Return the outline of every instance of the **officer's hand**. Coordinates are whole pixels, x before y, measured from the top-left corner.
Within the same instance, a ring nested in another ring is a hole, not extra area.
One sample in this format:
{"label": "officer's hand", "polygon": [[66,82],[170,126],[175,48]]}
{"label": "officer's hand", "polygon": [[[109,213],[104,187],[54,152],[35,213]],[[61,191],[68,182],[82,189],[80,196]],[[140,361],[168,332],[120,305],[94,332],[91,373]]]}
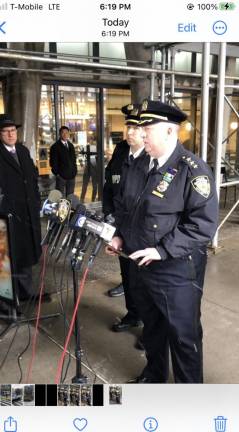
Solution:
{"label": "officer's hand", "polygon": [[122,250],[123,241],[120,237],[116,236],[112,238],[111,242],[107,245],[105,249],[105,253],[112,256],[117,256],[118,254],[113,249],[117,250],[118,251]]}
{"label": "officer's hand", "polygon": [[143,258],[138,264],[139,266],[146,265],[146,266],[150,264],[152,261],[157,260],[161,260],[161,257],[156,248],[147,248],[143,250],[139,250],[133,253],[129,256],[131,259],[136,260],[143,257]]}

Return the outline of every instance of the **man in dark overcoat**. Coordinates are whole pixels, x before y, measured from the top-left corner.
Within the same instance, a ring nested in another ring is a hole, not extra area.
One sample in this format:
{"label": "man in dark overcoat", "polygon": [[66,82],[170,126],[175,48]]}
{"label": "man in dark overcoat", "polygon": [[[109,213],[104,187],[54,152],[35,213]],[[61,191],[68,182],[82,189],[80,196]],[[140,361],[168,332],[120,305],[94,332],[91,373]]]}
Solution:
{"label": "man in dark overcoat", "polygon": [[0,115],[0,190],[3,198],[1,201],[0,212],[6,214],[12,213],[13,219],[13,238],[14,254],[16,266],[16,283],[18,295],[20,300],[24,300],[28,298],[33,294],[32,289],[32,266],[38,262],[41,254],[40,202],[40,197],[38,187],[38,171],[31,158],[29,150],[22,144],[17,141],[17,128],[21,126],[18,125],[5,114]]}
{"label": "man in dark overcoat", "polygon": [[66,126],[62,126],[59,131],[60,138],[51,146],[50,151],[50,164],[52,172],[56,177],[56,189],[60,190],[63,195],[67,196],[74,193],[75,185],[75,178],[77,174],[77,169],[75,149],[73,144],[69,140],[69,128]]}

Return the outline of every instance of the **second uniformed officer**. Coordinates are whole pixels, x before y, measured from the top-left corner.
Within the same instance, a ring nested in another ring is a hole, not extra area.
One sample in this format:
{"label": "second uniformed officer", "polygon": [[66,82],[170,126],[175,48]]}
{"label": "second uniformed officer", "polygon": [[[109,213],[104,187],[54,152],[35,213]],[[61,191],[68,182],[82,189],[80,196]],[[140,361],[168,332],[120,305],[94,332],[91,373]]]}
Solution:
{"label": "second uniformed officer", "polygon": [[[103,211],[106,216],[110,214],[115,214],[118,201],[121,201],[124,191],[124,179],[127,175],[128,170],[135,161],[136,158],[139,159],[145,154],[143,140],[141,136],[141,128],[138,127],[140,119],[139,114],[138,105],[134,104],[130,104],[122,107],[122,113],[125,114],[125,124],[127,128],[127,141],[124,141],[117,145],[110,161],[105,170],[105,179],[106,179],[103,191]],[[130,285],[130,263],[128,259],[121,257],[119,257],[122,278],[123,290],[125,294],[125,302],[127,313],[120,321],[115,323],[112,328],[114,332],[122,332],[141,324],[140,320],[134,300],[132,297]],[[115,296],[115,292],[119,295],[120,286],[109,290],[110,296]],[[137,347],[141,348],[140,339],[137,343]]]}
{"label": "second uniformed officer", "polygon": [[164,383],[168,381],[170,348],[175,383],[199,383],[203,382],[202,357],[202,329],[200,319],[200,307],[207,256],[206,247],[216,231],[218,215],[218,202],[212,173],[206,163],[190,152],[184,149],[178,140],[179,124],[186,119],[186,115],[181,111],[166,104],[155,101],[146,101],[142,104],[141,117],[142,132],[146,151],[149,155],[129,173],[121,207],[119,214],[118,236],[113,238],[112,245],[116,248],[124,248],[138,264],[134,292],[134,299],[144,323],[144,343],[146,351],[147,364],[141,375],[131,382],[140,383]]}

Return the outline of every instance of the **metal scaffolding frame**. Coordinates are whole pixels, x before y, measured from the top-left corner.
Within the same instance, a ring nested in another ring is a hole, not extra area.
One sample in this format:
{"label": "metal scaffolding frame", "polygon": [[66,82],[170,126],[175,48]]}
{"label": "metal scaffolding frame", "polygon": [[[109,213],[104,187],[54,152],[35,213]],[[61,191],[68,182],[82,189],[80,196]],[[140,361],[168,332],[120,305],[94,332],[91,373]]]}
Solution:
{"label": "metal scaffolding frame", "polygon": [[[217,84],[217,103],[216,126],[216,135],[215,146],[209,141],[208,136],[209,97],[210,81],[209,67],[210,61],[210,43],[204,43],[203,46],[202,85],[201,108],[201,131],[198,130],[194,124],[190,122],[195,129],[201,136],[200,157],[207,162],[207,155],[208,145],[214,149],[214,172],[216,188],[218,196],[218,200],[220,200],[220,189],[227,187],[239,185],[239,171],[228,162],[222,155],[222,145],[227,141],[229,136],[224,139],[223,138],[224,101],[226,101],[239,120],[239,114],[233,105],[225,94],[225,88],[238,88],[238,85],[230,84],[225,84],[225,80],[229,77],[226,76],[226,43],[221,43],[220,48],[218,62],[219,69]],[[230,168],[238,176],[238,180],[225,182],[221,183],[221,164],[222,162]],[[217,231],[212,242],[212,246],[215,251],[218,246],[218,241],[219,231],[230,216],[239,204],[239,198],[231,208],[218,227]],[[177,106],[172,95],[171,94],[170,100]]]}
{"label": "metal scaffolding frame", "polygon": [[[50,58],[42,56],[36,56],[25,54],[16,53],[15,51],[4,49],[5,50],[0,50],[0,58],[6,58],[10,60],[22,60],[41,63],[46,64],[59,65],[72,66],[76,67],[85,68],[89,70],[94,69],[102,69],[119,71],[124,72],[141,72],[146,74],[150,74],[155,73],[156,75],[160,75],[166,72],[166,75],[173,75],[177,76],[197,78],[201,79],[202,73],[177,71],[168,69],[165,71],[164,69],[148,67],[128,66],[97,62],[84,62],[86,61],[64,59],[62,54],[60,58]],[[239,76],[226,76],[225,78],[230,80],[239,81]],[[210,79],[217,79],[218,75],[214,74],[210,74]]]}
{"label": "metal scaffolding frame", "polygon": [[[160,95],[161,101],[165,101],[165,96],[166,76],[170,77],[170,85],[171,101],[173,99],[175,88],[175,77],[178,76],[201,79],[201,88],[202,92],[201,101],[201,156],[206,162],[207,158],[207,145],[214,147],[208,140],[208,126],[209,94],[210,80],[217,80],[217,104],[216,127],[215,163],[214,167],[216,187],[219,199],[220,197],[220,187],[227,187],[235,184],[239,184],[239,181],[233,182],[221,183],[221,160],[228,165],[231,165],[222,158],[222,145],[225,140],[223,140],[223,123],[224,101],[226,101],[239,119],[239,115],[225,94],[225,88],[238,88],[239,86],[234,84],[226,84],[226,80],[239,81],[239,76],[226,76],[225,72],[226,66],[226,51],[227,45],[224,41],[219,44],[220,49],[218,62],[219,68],[218,75],[209,73],[210,47],[209,43],[202,44],[203,48],[203,73],[175,71],[175,46],[161,47],[162,57],[161,68],[157,67],[158,65],[155,60],[155,47],[158,44],[152,44],[151,53],[151,67],[147,67],[118,65],[110,63],[102,63],[100,62],[76,60],[72,58],[63,58],[64,56],[60,53],[60,58],[44,57],[45,54],[37,55],[30,53],[16,52],[16,50],[0,50],[0,59],[17,60],[21,60],[46,64],[87,69],[89,71],[96,70],[103,71],[105,70],[110,71],[125,72],[129,74],[137,72],[143,74],[150,74],[150,95],[153,99],[153,92],[156,77],[161,77],[161,90]],[[213,241],[213,248],[218,247],[218,232],[224,222],[236,207],[239,202],[238,200],[229,213],[220,225]],[[169,61],[169,50],[170,52],[170,68],[166,68],[166,48],[168,53],[168,63]],[[238,171],[234,169],[234,172],[239,175]],[[53,68],[52,73],[56,72]],[[3,65],[0,69],[4,69]],[[36,70],[32,67],[31,70]]]}
{"label": "metal scaffolding frame", "polygon": [[208,130],[209,108],[209,93],[210,77],[209,79],[210,71],[210,44],[211,43],[207,42],[203,44],[203,54],[202,85],[201,109],[201,140],[200,155],[203,160],[207,162],[208,140]]}

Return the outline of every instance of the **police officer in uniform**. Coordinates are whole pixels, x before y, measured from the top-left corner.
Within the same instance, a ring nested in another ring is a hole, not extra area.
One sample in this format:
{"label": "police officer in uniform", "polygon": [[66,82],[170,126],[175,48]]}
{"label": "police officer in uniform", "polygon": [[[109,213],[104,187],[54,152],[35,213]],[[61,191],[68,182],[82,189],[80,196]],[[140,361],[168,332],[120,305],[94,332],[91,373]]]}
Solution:
{"label": "police officer in uniform", "polygon": [[[110,161],[106,169],[105,179],[106,179],[103,191],[103,211],[106,216],[110,214],[115,214],[117,203],[121,200],[124,193],[124,180],[130,167],[135,161],[136,159],[140,159],[145,153],[143,140],[141,136],[141,131],[138,126],[140,119],[139,114],[138,105],[134,104],[130,104],[122,108],[122,113],[125,114],[125,123],[127,127],[127,141],[124,141],[117,145]],[[120,332],[128,330],[131,327],[139,326],[141,323],[134,300],[132,297],[130,286],[129,265],[129,260],[125,258],[119,257],[122,279],[123,290],[121,287],[116,287],[109,291],[109,296],[115,296],[115,290],[118,296],[122,289],[125,294],[125,301],[127,313],[120,322],[116,322],[112,327],[113,331]],[[142,348],[140,340],[136,343],[138,348]],[[110,293],[113,291],[113,295]]]}
{"label": "police officer in uniform", "polygon": [[206,248],[216,231],[218,216],[218,204],[214,181],[210,169],[203,160],[183,148],[178,139],[179,124],[187,118],[182,111],[161,102],[146,100],[142,105],[140,116],[145,149],[148,155],[135,169],[131,169],[127,178],[121,209],[118,213],[118,227],[117,234],[112,241],[113,248],[123,248],[135,262],[136,272],[134,288],[134,299],[144,323],[144,343],[146,351],[147,364],[140,376],[130,382],[137,383],[164,383],[168,382],[170,348],[175,383],[203,383],[202,356],[202,329],[200,319],[200,306],[207,258]]}

